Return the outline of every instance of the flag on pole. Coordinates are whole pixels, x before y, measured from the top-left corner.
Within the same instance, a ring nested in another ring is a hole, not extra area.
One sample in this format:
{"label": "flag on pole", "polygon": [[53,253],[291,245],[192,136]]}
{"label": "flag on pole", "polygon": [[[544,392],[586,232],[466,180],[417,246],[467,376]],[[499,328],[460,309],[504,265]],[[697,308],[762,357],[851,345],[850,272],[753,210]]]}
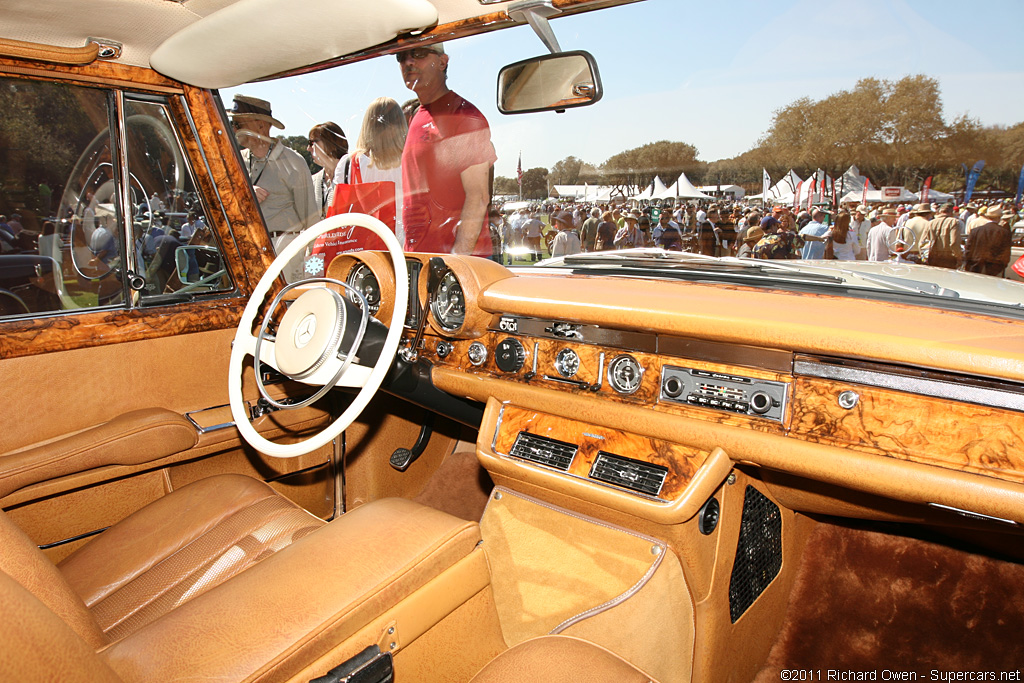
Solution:
{"label": "flag on pole", "polygon": [[985,165],[985,160],[979,160],[971,169],[968,175],[966,188],[965,192],[964,203],[968,203],[972,195],[978,179]]}
{"label": "flag on pole", "polygon": [[1018,182],[1014,205],[1014,207],[1019,209],[1024,191],[1024,166],[1022,166],[1021,171]]}
{"label": "flag on pole", "polygon": [[767,203],[768,195],[769,190],[771,186],[771,182],[770,177],[766,170],[763,167],[762,188],[762,202],[763,204]]}
{"label": "flag on pole", "polygon": [[920,199],[921,203],[929,203],[930,188],[933,176],[929,176],[925,181],[921,192]]}

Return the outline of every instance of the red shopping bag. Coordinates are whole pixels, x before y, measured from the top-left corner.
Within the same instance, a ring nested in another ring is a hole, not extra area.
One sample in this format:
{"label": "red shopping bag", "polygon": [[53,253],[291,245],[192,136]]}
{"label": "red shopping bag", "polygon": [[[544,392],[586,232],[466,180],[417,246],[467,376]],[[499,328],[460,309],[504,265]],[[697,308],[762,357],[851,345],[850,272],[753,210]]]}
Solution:
{"label": "red shopping bag", "polygon": [[[362,213],[376,217],[384,223],[394,232],[396,223],[395,183],[390,181],[363,183],[357,157],[352,159],[350,174],[351,183],[335,185],[333,202],[328,209],[327,216],[346,213]],[[386,248],[382,240],[364,228],[348,226],[324,234],[317,238],[311,250],[311,256],[322,256],[325,270],[335,256],[342,253],[364,250],[382,250]]]}
{"label": "red shopping bag", "polygon": [[1018,275],[1024,278],[1024,256],[1022,256],[1013,263],[1011,267]]}

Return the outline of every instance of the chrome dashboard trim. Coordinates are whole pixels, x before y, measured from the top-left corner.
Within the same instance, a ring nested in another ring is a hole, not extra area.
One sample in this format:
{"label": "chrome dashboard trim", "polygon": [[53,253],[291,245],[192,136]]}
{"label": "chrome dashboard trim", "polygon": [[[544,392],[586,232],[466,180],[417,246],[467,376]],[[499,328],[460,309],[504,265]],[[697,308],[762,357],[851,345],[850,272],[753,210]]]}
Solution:
{"label": "chrome dashboard trim", "polygon": [[870,364],[801,356],[794,359],[794,375],[813,377],[895,390],[920,395],[1024,412],[1024,388],[1008,385],[1004,387],[993,386],[997,383],[979,378],[949,376],[888,366],[871,366]]}

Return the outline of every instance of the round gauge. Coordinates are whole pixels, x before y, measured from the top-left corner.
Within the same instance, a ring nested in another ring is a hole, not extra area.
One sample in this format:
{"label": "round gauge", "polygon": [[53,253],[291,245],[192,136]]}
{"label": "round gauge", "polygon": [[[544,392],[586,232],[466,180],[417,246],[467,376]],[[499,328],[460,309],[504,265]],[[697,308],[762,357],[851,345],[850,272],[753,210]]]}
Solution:
{"label": "round gauge", "polygon": [[580,365],[580,358],[576,352],[568,348],[564,348],[558,352],[554,365],[556,370],[562,377],[569,378],[573,377],[578,372]]}
{"label": "round gauge", "polygon": [[448,269],[442,277],[431,299],[431,312],[435,320],[443,330],[450,332],[459,329],[464,324],[466,315],[465,296],[461,285],[453,272]]}
{"label": "round gauge", "polygon": [[510,337],[501,341],[497,346],[495,350],[495,363],[501,371],[511,373],[517,372],[524,366],[526,358],[526,351],[522,344],[516,339]]}
{"label": "round gauge", "polygon": [[475,366],[480,366],[486,361],[487,355],[487,348],[480,342],[473,342],[469,347],[467,353],[470,362]]}
{"label": "round gauge", "polygon": [[[366,264],[359,263],[351,269],[346,279],[346,284],[361,293],[365,299],[371,314],[377,314],[381,301],[381,290],[378,282],[374,274]],[[353,303],[359,305],[358,298],[350,291],[346,291],[347,298]]]}
{"label": "round gauge", "polygon": [[609,383],[618,392],[624,394],[632,394],[639,389],[644,369],[636,359],[628,355],[622,355],[615,358],[609,365],[608,374]]}

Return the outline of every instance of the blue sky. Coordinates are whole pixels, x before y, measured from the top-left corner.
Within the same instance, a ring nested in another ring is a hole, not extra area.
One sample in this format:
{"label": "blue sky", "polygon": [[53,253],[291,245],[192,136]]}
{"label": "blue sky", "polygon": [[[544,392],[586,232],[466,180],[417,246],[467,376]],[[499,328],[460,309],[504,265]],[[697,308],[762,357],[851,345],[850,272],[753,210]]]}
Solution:
{"label": "blue sky", "polygon": [[[816,99],[853,86],[860,77],[895,79],[918,72],[939,80],[946,120],[965,113],[988,125],[1011,125],[1024,120],[1024,65],[1019,34],[1024,18],[1023,0],[999,0],[970,3],[948,0],[734,0],[729,3],[692,2],[681,0],[644,0],[640,3],[551,21],[562,48],[589,50],[598,60],[606,96],[595,106],[558,113],[501,116],[494,105],[496,73],[502,66],[546,51],[529,27],[519,27],[448,43],[451,88],[479,106],[490,122],[498,158],[496,175],[513,176],[520,151],[524,168],[551,165],[571,154],[596,164],[621,151],[663,138],[694,144],[705,162],[730,157],[750,149],[769,126],[773,111],[804,95]],[[354,141],[367,104],[380,95],[402,101],[412,96],[402,83],[395,57],[384,57],[321,73],[222,90],[227,107],[236,92],[270,99],[276,116],[287,125],[286,135],[306,134],[313,124],[334,119]]]}

